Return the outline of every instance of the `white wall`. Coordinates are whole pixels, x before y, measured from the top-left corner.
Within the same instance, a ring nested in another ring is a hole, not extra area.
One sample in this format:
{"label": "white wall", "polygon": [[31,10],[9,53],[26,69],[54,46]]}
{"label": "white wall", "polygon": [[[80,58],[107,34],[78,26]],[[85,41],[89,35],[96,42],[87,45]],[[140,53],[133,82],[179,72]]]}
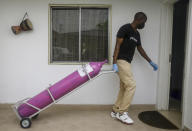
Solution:
{"label": "white wall", "polygon": [[[54,2],[49,0],[0,0],[0,75],[0,103],[13,103],[26,97],[30,97],[37,94],[48,86],[48,84],[53,84],[63,78],[77,69],[81,65],[48,65],[48,3],[77,4],[112,4],[112,48],[111,50],[112,54],[115,46],[116,33],[120,26],[124,24],[132,21],[134,14],[138,11],[144,11],[148,17],[148,21],[144,30],[140,31],[143,47],[154,62],[158,62],[159,33],[160,27],[160,0],[83,0],[66,0]],[[59,103],[70,104],[113,104],[116,99],[119,87],[119,79],[117,75],[113,74],[108,74],[101,77],[69,95]],[[132,64],[133,68],[133,72],[137,83],[136,92],[132,104],[155,104],[156,100],[157,72],[154,72],[150,66],[136,51],[135,58]],[[18,35],[13,34],[10,27],[13,25],[18,25],[26,11],[27,11],[35,29],[31,32],[22,33]],[[103,69],[112,69],[111,65],[105,65]]]}
{"label": "white wall", "polygon": [[183,108],[182,113],[183,111],[182,120],[182,124],[183,128],[184,126],[191,130],[192,130],[192,112],[191,114],[192,108],[192,86],[191,88],[192,82],[192,67],[191,69],[192,62],[191,57],[192,59],[192,22],[191,24],[192,18],[192,1],[190,0],[189,3],[188,19],[187,32],[186,49],[185,63],[184,78],[184,85],[183,102]]}
{"label": "white wall", "polygon": [[[188,79],[189,79],[188,87],[187,87],[185,95],[186,98],[184,102],[184,107],[185,105],[184,110],[185,108],[184,113],[184,117],[183,115],[184,119],[184,126],[185,126],[191,130],[192,130],[192,97],[191,92],[192,94],[192,89],[191,84],[192,86],[192,80],[191,82],[192,78],[192,68],[190,68],[190,70],[189,74],[190,74]],[[190,54],[190,58],[192,58],[192,52]],[[191,60],[190,65],[192,65],[192,61]],[[190,44],[192,44],[191,42]],[[190,50],[192,51],[192,49]]]}

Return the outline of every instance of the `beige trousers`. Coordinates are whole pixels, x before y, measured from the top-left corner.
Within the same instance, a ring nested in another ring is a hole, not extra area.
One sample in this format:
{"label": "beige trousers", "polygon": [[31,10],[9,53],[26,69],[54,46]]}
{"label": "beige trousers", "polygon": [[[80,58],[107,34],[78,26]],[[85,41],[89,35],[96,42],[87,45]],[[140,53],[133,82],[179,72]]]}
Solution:
{"label": "beige trousers", "polygon": [[113,107],[113,111],[116,112],[121,112],[119,113],[127,112],[133,98],[135,91],[136,87],[136,83],[133,77],[133,75],[131,69],[131,64],[124,60],[120,59],[118,59],[117,62],[118,69],[119,71],[117,72],[120,79],[120,88],[117,99]]}

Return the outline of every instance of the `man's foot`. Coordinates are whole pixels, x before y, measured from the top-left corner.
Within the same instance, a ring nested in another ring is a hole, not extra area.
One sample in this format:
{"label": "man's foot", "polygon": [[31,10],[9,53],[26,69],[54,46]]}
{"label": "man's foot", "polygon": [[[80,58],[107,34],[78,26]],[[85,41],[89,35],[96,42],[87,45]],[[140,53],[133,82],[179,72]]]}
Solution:
{"label": "man's foot", "polygon": [[116,118],[116,115],[117,113],[113,111],[111,113],[111,117],[114,118]]}
{"label": "man's foot", "polygon": [[122,122],[129,125],[134,123],[134,121],[128,116],[128,112],[123,112],[123,114],[120,114],[119,112],[117,113],[116,114],[116,118]]}

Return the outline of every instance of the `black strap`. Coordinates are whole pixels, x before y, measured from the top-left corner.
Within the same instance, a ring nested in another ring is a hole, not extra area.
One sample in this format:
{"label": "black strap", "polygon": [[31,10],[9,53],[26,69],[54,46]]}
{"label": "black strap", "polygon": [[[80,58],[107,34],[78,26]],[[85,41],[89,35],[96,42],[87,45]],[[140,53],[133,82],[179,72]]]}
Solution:
{"label": "black strap", "polygon": [[24,20],[24,19],[26,16],[29,17],[27,13],[27,11],[24,15],[24,16],[22,20],[23,22]]}

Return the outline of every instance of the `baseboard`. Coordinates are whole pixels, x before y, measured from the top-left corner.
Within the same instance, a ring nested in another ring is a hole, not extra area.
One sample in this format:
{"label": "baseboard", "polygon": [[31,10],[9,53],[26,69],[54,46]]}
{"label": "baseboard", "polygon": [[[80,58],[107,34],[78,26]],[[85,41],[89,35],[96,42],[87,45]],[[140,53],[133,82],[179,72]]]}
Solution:
{"label": "baseboard", "polygon": [[184,127],[183,131],[192,131],[192,130],[191,130],[185,126]]}
{"label": "baseboard", "polygon": [[[51,107],[53,108],[58,107],[65,108],[66,110],[70,109],[68,110],[72,109],[85,110],[111,110],[113,105],[105,105],[89,104],[56,104]],[[155,105],[153,104],[132,104],[130,107],[130,109],[141,109],[139,108],[146,109],[155,110]],[[12,107],[10,106],[14,104],[0,104],[0,108],[3,109],[7,109]]]}

